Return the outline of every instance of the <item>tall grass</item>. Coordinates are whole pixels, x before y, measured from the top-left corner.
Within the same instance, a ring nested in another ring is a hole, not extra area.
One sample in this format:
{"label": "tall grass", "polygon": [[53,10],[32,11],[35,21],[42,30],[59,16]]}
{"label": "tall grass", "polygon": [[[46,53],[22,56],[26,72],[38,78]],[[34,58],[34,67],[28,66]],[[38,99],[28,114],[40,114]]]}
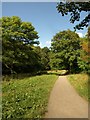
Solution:
{"label": "tall grass", "polygon": [[47,110],[47,105],[50,93],[51,90],[54,84],[57,79],[57,76],[55,75],[43,75],[39,76],[31,77],[20,79],[15,79],[8,81],[3,81],[2,88],[3,93],[2,96],[2,117],[6,119],[9,118],[27,118],[42,118]]}
{"label": "tall grass", "polygon": [[74,74],[72,75],[68,75],[68,77],[67,77],[71,84],[72,84],[79,94],[81,96],[87,100],[89,100],[90,102],[90,97],[89,92],[90,86],[89,88],[90,84],[89,82],[88,75],[86,74]]}

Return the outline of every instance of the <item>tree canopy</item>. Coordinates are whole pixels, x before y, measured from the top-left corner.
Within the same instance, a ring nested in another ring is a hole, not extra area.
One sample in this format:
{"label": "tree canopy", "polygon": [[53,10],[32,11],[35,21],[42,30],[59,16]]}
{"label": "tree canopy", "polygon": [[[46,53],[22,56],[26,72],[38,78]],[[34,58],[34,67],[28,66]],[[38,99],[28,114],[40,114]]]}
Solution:
{"label": "tree canopy", "polygon": [[13,41],[17,40],[24,43],[25,44],[36,44],[34,43],[39,44],[37,43],[39,42],[34,40],[39,38],[38,35],[37,31],[35,31],[35,29],[31,23],[29,22],[23,22],[20,18],[16,16],[11,16],[13,17],[2,17],[2,19],[0,20],[2,23],[2,34],[3,32],[2,36],[4,39],[8,39]]}
{"label": "tree canopy", "polygon": [[71,72],[75,71],[78,67],[77,60],[77,59],[80,55],[81,46],[80,45],[80,39],[78,35],[78,34],[75,33],[75,32],[68,30],[66,31],[62,31],[58,33],[53,37],[51,46],[51,50],[52,52],[50,64],[51,64],[51,68],[62,69],[66,69],[70,71]]}
{"label": "tree canopy", "polygon": [[78,29],[79,30],[85,28],[83,27],[88,27],[89,26],[90,18],[90,11],[89,13],[90,9],[90,1],[88,2],[71,2],[65,1],[67,2],[59,2],[57,6],[56,7],[58,11],[58,12],[62,14],[62,16],[70,14],[71,18],[70,16],[70,22],[73,23],[76,21],[79,21],[81,17],[80,14],[81,16],[81,12],[84,12],[82,11],[87,12],[87,14],[83,20],[78,24],[74,27],[74,29]]}
{"label": "tree canopy", "polygon": [[[2,26],[0,27],[2,30],[2,58],[3,72],[8,73],[17,72],[26,71],[30,70],[31,72],[30,68],[31,68],[37,66],[38,62],[38,56],[34,50],[34,48],[33,50],[34,44],[39,44],[39,41],[35,40],[39,38],[38,35],[38,33],[30,22],[23,22],[20,18],[16,16],[11,16],[13,17],[2,17],[2,19],[0,19],[1,23],[2,21]],[[27,69],[28,68],[30,69]]]}
{"label": "tree canopy", "polygon": [[35,29],[31,22],[23,22],[20,18],[16,16],[11,16],[13,17],[3,17],[0,20],[2,22],[2,26],[0,26],[0,28],[2,31],[2,69],[3,67],[2,71],[4,74],[15,73],[20,73],[24,72],[29,73],[33,73],[31,72],[37,73],[39,71],[47,69],[50,69],[49,62],[49,53],[48,55],[49,49],[47,47],[43,48],[38,47],[40,46],[35,46],[35,44],[39,45],[39,41],[37,39],[39,38],[38,33]]}

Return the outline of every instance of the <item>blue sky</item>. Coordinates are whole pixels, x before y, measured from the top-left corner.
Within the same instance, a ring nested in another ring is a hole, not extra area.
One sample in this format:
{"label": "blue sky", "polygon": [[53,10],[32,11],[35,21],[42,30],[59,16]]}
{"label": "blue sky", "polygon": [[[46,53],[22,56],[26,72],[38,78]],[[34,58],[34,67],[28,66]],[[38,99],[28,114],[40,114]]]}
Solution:
{"label": "blue sky", "polygon": [[[35,28],[38,33],[39,37],[40,46],[43,47],[48,46],[46,47],[50,47],[51,40],[56,33],[60,31],[67,30],[67,29],[74,30],[73,28],[77,22],[75,24],[71,24],[69,21],[70,17],[69,15],[64,17],[63,17],[57,12],[56,7],[57,3],[55,2],[3,2],[2,5],[2,16],[18,16],[23,20],[21,21],[31,22],[32,24]],[[84,30],[77,31],[81,36],[85,34],[87,30],[88,29],[84,29]],[[85,17],[86,13],[83,12],[81,15],[81,19]]]}

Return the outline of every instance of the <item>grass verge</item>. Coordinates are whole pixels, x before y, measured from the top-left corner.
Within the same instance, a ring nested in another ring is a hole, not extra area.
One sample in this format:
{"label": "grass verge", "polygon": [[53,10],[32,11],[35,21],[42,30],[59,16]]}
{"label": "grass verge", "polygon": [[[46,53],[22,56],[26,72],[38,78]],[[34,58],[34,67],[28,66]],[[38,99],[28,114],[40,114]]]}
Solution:
{"label": "grass verge", "polygon": [[4,119],[11,118],[39,118],[43,117],[47,109],[48,97],[49,99],[50,92],[54,84],[57,79],[57,76],[55,75],[42,75],[40,76],[30,77],[23,79],[15,79],[8,81],[3,81],[2,86],[2,116]]}
{"label": "grass verge", "polygon": [[87,100],[89,100],[90,102],[90,95],[88,94],[89,92],[89,88],[90,90],[89,86],[88,82],[89,84],[88,75],[86,74],[74,74],[72,75],[68,75],[68,77],[67,77],[70,82],[74,87],[79,94],[81,96]]}

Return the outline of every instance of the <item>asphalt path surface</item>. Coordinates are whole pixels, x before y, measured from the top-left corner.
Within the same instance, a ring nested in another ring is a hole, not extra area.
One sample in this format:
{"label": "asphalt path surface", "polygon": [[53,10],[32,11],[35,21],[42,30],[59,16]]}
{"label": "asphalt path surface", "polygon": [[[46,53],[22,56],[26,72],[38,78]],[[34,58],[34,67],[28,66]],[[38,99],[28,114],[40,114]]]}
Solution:
{"label": "asphalt path surface", "polygon": [[46,112],[45,118],[88,118],[88,102],[81,97],[79,95],[73,87],[69,82],[70,81],[68,81],[66,76],[59,76],[59,77],[54,86],[51,92],[51,93],[48,105],[48,112]]}

